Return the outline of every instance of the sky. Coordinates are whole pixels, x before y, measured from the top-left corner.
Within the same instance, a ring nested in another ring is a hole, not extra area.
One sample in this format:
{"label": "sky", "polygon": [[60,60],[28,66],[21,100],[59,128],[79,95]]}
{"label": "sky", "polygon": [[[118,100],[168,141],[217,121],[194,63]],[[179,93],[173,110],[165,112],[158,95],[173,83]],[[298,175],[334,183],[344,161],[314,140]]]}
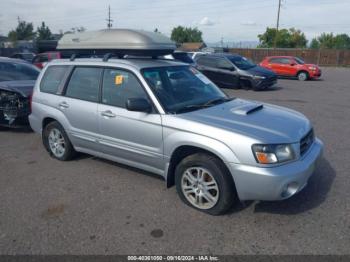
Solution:
{"label": "sky", "polygon": [[[18,22],[18,17],[22,20],[33,23],[36,29],[44,20],[54,34],[61,30],[66,31],[73,27],[83,26],[88,30],[95,30],[107,28],[108,6],[111,5],[111,16],[113,20],[113,28],[129,28],[149,30],[153,31],[156,27],[163,34],[170,36],[172,28],[179,25],[190,27],[198,27],[203,33],[204,42],[218,42],[222,40],[226,42],[257,41],[257,35],[264,32],[267,27],[276,27],[278,0],[153,0],[13,0],[0,0],[0,35],[6,35],[10,30],[15,28]],[[344,33],[350,34],[350,0],[282,0],[282,5],[280,17],[280,28],[287,28],[294,27],[303,31],[309,40],[323,32]]]}

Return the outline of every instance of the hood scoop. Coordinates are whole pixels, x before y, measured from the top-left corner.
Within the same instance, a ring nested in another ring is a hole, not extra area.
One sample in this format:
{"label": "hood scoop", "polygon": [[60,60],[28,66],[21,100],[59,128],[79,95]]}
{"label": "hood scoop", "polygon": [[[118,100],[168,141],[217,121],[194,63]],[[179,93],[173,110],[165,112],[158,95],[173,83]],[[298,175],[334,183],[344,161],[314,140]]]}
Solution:
{"label": "hood scoop", "polygon": [[238,115],[248,115],[255,112],[260,110],[263,109],[263,104],[260,104],[252,102],[247,102],[249,103],[245,103],[242,105],[240,105],[231,109],[231,112]]}

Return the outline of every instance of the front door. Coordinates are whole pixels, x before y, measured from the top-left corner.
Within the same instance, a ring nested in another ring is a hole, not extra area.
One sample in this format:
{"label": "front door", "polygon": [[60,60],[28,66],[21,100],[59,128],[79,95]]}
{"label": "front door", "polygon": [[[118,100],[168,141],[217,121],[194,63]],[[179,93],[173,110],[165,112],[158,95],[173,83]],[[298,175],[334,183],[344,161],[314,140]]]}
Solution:
{"label": "front door", "polygon": [[128,98],[142,98],[149,99],[143,87],[134,74],[128,71],[119,69],[104,69],[101,99],[101,104],[98,105],[98,114],[100,134],[100,143],[103,153],[110,155],[119,159],[126,164],[136,165],[142,168],[157,172],[164,169],[163,154],[163,142],[162,133],[161,116],[155,112],[149,113],[128,111],[125,106]]}
{"label": "front door", "polygon": [[226,58],[217,58],[217,65],[216,63],[217,70],[216,75],[217,73],[217,80],[219,84],[220,82],[220,86],[231,88],[233,87],[238,88],[239,86],[239,76],[236,69],[235,68]]}

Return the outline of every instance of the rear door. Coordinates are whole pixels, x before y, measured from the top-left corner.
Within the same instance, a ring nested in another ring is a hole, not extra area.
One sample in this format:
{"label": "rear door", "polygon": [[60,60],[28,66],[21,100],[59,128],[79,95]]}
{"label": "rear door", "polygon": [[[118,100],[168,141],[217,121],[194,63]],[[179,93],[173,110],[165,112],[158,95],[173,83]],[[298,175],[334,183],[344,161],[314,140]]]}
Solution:
{"label": "rear door", "polygon": [[83,67],[77,66],[74,70],[65,89],[64,96],[57,96],[56,106],[64,115],[66,119],[69,123],[68,130],[72,141],[75,146],[89,149],[98,150],[98,146],[97,145],[99,128],[98,127],[97,108],[97,104],[99,100],[99,93],[100,85],[103,69],[96,67]]}
{"label": "rear door", "polygon": [[103,81],[101,98],[101,102],[98,106],[98,116],[100,132],[101,137],[100,142],[103,153],[116,157],[127,163],[136,164],[142,167],[146,166],[152,169],[151,171],[164,170],[163,153],[163,145],[161,117],[156,111],[149,113],[128,111],[126,108],[126,101],[130,98],[144,98],[150,100],[140,81],[132,72],[123,69],[109,68],[105,68],[103,76]]}
{"label": "rear door", "polygon": [[282,58],[270,58],[269,60],[268,67],[277,74],[279,75],[283,75],[283,71],[284,71],[283,69]]}
{"label": "rear door", "polygon": [[217,65],[217,61],[215,57],[205,56],[200,56],[196,61],[197,65],[197,69],[200,71],[212,81],[217,84],[220,82],[218,82],[218,78],[217,71],[218,73]]}

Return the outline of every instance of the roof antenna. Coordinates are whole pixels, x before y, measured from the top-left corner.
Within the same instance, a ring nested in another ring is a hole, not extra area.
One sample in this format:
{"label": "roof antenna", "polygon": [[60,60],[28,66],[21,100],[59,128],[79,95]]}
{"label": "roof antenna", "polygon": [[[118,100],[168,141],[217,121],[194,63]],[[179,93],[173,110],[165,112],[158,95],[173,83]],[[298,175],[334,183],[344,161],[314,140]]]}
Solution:
{"label": "roof antenna", "polygon": [[73,53],[70,58],[70,61],[74,61],[77,55],[75,54],[77,53]]}

